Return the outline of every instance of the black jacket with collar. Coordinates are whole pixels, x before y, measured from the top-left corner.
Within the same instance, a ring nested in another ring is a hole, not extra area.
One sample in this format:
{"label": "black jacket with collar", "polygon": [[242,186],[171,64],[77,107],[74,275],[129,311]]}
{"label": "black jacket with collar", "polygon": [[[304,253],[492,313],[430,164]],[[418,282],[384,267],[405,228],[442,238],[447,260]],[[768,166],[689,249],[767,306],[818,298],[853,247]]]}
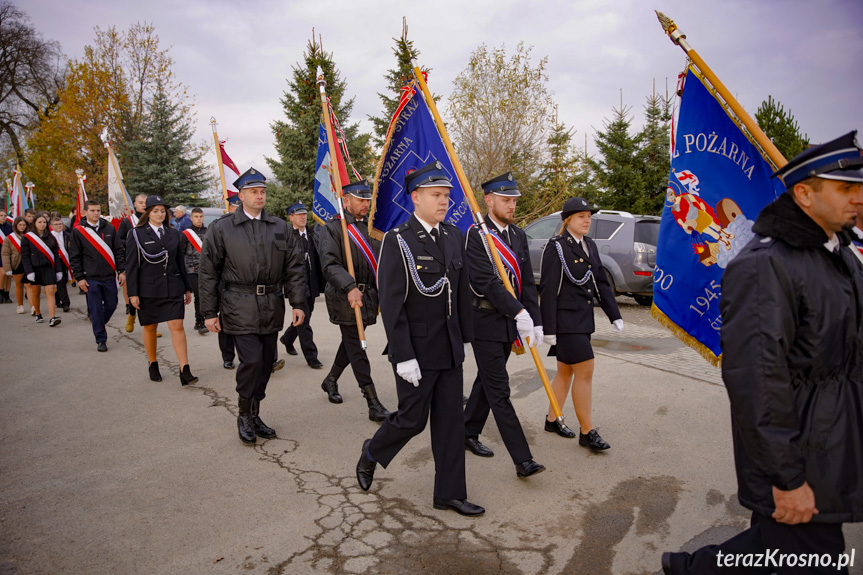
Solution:
{"label": "black jacket with collar", "polygon": [[[304,269],[306,274],[307,286],[307,298],[316,299],[320,294],[325,282],[321,266],[318,245],[318,235],[315,227],[307,227],[305,231],[308,245],[308,250],[304,255]],[[298,244],[302,250],[303,242],[300,233],[297,229],[292,229]]]}
{"label": "black jacket with collar", "polygon": [[849,238],[843,231],[838,234],[841,247],[836,255],[824,248],[828,235],[785,194],[763,209],[752,229],[757,235],[729,264],[722,279],[721,314],[722,375],[730,400],[738,495],[741,504],[765,516],[775,511],[772,489],[792,490],[807,482],[814,492],[818,514],[813,516],[812,522],[863,522],[863,268],[848,246]]}
{"label": "black jacket with collar", "polygon": [[33,273],[35,268],[39,268],[48,267],[52,268],[57,272],[63,272],[63,265],[58,254],[58,245],[56,240],[51,233],[46,230],[45,234],[38,236],[45,244],[51,252],[53,256],[53,262],[38,249],[30,238],[29,234],[25,234],[21,243],[21,255],[24,268],[25,274]]}
{"label": "black jacket with collar", "polygon": [[[360,252],[355,244],[349,239],[352,261],[356,279],[352,278],[347,269],[340,218],[333,218],[324,225],[318,238],[322,272],[326,281],[325,298],[330,320],[333,324],[356,325],[355,313],[348,303],[347,293],[362,283],[363,296],[361,309],[363,322],[367,326],[376,323],[379,303],[375,274],[364,255]],[[349,212],[345,212],[345,220],[347,225],[355,224],[377,256],[380,252],[380,242],[369,236],[367,219],[358,220]]]}
{"label": "black jacket with collar", "polygon": [[[542,321],[534,277],[529,255],[527,237],[523,230],[511,223],[508,227],[510,239],[510,247],[518,259],[521,270],[519,280],[521,284],[521,298],[512,295],[506,290],[486,249],[481,230],[477,225],[470,228],[466,236],[466,253],[469,263],[471,289],[476,300],[486,300],[494,309],[473,305],[475,339],[488,341],[511,342],[515,340],[517,335],[514,318],[522,309],[527,310],[535,325],[541,325]],[[486,214],[485,221],[489,229],[497,233],[506,241],[496,224]],[[518,284],[507,269],[510,281],[518,295]]]}
{"label": "black jacket with collar", "polygon": [[[439,224],[441,235],[437,243],[432,239],[415,216],[411,215],[407,222],[389,231],[382,241],[379,274],[381,315],[386,330],[389,361],[395,364],[413,359],[417,360],[422,370],[442,370],[461,365],[464,360],[464,343],[473,341],[473,321],[471,309],[468,264],[464,251],[463,235],[458,228],[448,223]],[[425,295],[417,288],[407,258],[400,247],[397,235],[405,241],[413,259],[413,267],[422,283],[429,288],[445,276],[449,279],[451,299],[446,286],[435,296]]]}
{"label": "black jacket with collar", "polygon": [[[251,220],[241,208],[232,214],[227,214],[210,225],[204,239],[199,270],[199,294],[201,298],[201,311],[206,319],[216,318],[219,312],[221,325],[227,334],[267,334],[283,330],[285,317],[285,297],[289,299],[292,307],[297,308],[305,303],[306,290],[301,251],[286,222],[269,214],[263,209],[259,220]],[[261,295],[232,290],[233,285],[253,288],[257,285],[280,286],[284,289]]]}
{"label": "black jacket with collar", "polygon": [[[597,290],[601,307],[611,322],[622,318],[600,259],[597,247],[591,238],[583,235],[583,242],[589,249],[589,254],[576,245],[575,238],[565,229],[562,234],[551,238],[544,248],[541,261],[540,286],[540,303],[544,333],[548,335],[555,335],[561,333],[584,333],[589,334],[595,331],[594,311],[592,302]],[[589,270],[593,277],[581,285],[574,284],[564,272],[556,245],[561,247],[568,269],[575,280],[582,280]]]}
{"label": "black jacket with collar", "polygon": [[[191,290],[185,268],[184,253],[180,245],[179,232],[163,224],[164,235],[161,239],[148,223],[130,230],[126,240],[125,253],[127,257],[126,269],[127,292],[130,297],[134,296],[152,298],[178,297]],[[163,249],[167,254],[167,261],[152,264],[148,259],[153,260]]]}
{"label": "black jacket with collar", "polygon": [[185,259],[185,269],[187,274],[197,274],[200,266],[200,254],[196,248],[186,236],[185,231],[189,230],[200,238],[202,242],[207,230],[207,226],[202,226],[198,228],[192,225],[182,232],[180,232],[180,237],[181,249],[183,250]]}
{"label": "black jacket with collar", "polygon": [[73,228],[69,252],[70,262],[75,279],[106,281],[115,279],[117,274],[123,272],[125,268],[125,262],[124,258],[125,246],[113,225],[100,218],[95,232],[111,250],[115,260],[116,273],[109,263],[84,235],[84,231],[80,227],[89,225],[84,217],[81,223]]}

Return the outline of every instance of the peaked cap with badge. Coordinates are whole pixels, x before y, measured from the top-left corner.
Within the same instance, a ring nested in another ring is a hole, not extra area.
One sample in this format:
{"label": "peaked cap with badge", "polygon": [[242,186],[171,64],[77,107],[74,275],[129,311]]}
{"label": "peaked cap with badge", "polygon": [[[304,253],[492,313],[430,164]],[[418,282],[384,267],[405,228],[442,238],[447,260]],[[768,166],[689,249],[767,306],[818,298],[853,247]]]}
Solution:
{"label": "peaked cap with badge", "polygon": [[408,173],[405,177],[405,187],[410,194],[417,189],[424,187],[441,187],[454,188],[441,162],[436,160],[415,171]]}
{"label": "peaked cap with badge", "polygon": [[237,190],[241,191],[246,188],[261,187],[266,188],[266,178],[258,171],[253,168],[250,168],[232,183]]}
{"label": "peaked cap with badge", "polygon": [[772,176],[780,176],[788,190],[798,183],[812,177],[817,177],[825,179],[863,183],[863,152],[856,139],[857,130],[854,130],[829,142],[809,148],[796,156],[784,166],[775,172]]}
{"label": "peaked cap with badge", "polygon": [[579,212],[588,211],[595,215],[599,210],[591,207],[589,203],[584,198],[578,197],[573,197],[566,201],[561,212],[561,219],[566,220],[571,215]]}
{"label": "peaked cap with badge", "polygon": [[492,193],[503,196],[516,197],[520,197],[521,194],[511,172],[507,172],[503,174],[483,183],[482,188],[486,195]]}
{"label": "peaked cap with badge", "polygon": [[366,199],[370,200],[372,197],[372,192],[367,179],[357,180],[342,187],[344,195],[351,195],[360,199]]}
{"label": "peaked cap with badge", "polygon": [[286,211],[288,216],[296,214],[308,214],[307,209],[303,202],[297,202],[292,205],[288,207]]}

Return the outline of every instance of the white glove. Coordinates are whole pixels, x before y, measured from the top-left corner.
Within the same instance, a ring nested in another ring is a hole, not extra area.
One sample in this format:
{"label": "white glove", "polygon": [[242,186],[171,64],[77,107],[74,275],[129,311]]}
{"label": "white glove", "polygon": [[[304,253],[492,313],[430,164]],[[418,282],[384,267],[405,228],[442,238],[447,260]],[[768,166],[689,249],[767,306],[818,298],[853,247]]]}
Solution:
{"label": "white glove", "polygon": [[26,277],[28,281],[33,282],[35,281],[35,273],[28,273]]}
{"label": "white glove", "polygon": [[62,272],[56,272],[56,281],[58,281],[59,282],[61,280],[63,275]]}
{"label": "white glove", "polygon": [[462,345],[464,345],[464,350],[465,358],[467,358],[469,354],[470,344],[466,342]]}
{"label": "white glove", "polygon": [[543,327],[540,325],[534,327],[534,335],[532,339],[532,343],[538,348],[543,344],[544,340],[544,336]]}
{"label": "white glove", "polygon": [[515,317],[517,331],[524,345],[527,345],[528,338],[530,338],[532,347],[535,343],[533,340],[534,330],[534,323],[528,312],[523,308]]}
{"label": "white glove", "polygon": [[396,368],[397,373],[403,379],[411,383],[417,388],[422,377],[420,367],[416,359],[412,359],[407,361],[397,363]]}
{"label": "white glove", "polygon": [[624,327],[624,323],[622,319],[618,319],[613,322],[611,329],[613,333],[619,333],[623,331]]}
{"label": "white glove", "polygon": [[8,276],[12,276],[13,274],[14,273],[10,270],[8,271],[7,271],[4,273]]}
{"label": "white glove", "polygon": [[544,342],[550,346],[555,346],[556,344],[556,335],[547,335],[545,336],[544,337]]}

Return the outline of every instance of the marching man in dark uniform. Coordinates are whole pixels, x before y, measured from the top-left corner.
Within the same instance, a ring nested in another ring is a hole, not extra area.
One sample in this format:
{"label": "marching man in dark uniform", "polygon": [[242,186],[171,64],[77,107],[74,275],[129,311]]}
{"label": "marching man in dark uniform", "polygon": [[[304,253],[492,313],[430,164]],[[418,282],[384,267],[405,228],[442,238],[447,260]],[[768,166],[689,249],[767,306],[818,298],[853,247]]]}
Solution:
{"label": "marching man in dark uniform", "polygon": [[109,321],[117,306],[117,287],[118,279],[121,286],[125,284],[124,248],[115,228],[101,217],[101,208],[98,202],[89,200],[84,203],[85,216],[82,222],[73,229],[69,255],[73,275],[76,279],[78,287],[86,293],[87,307],[99,352],[107,352],[107,335],[105,324]]}
{"label": "marching man in dark uniform", "polygon": [[[729,264],[722,279],[721,312],[722,377],[729,396],[739,503],[752,511],[751,527],[724,543],[700,548],[692,553],[664,553],[661,563],[665,574],[757,573],[806,574],[847,573],[854,556],[846,551],[842,523],[863,521],[863,269],[848,238],[863,200],[863,153],[852,132],[830,142],[807,149],[778,170],[788,191],[763,209],[751,229],[756,235]],[[738,569],[737,560],[760,556],[762,568]]]}
{"label": "marching man in dark uniform", "polygon": [[[223,367],[226,369],[234,369],[236,366],[234,362],[236,353],[233,335],[227,333],[223,330],[218,331],[218,342],[223,361]],[[222,219],[229,216],[235,212],[240,204],[240,197],[238,193],[230,194],[227,199],[227,213],[218,219]],[[219,291],[222,291],[220,286]]]}
{"label": "marching man in dark uniform", "polygon": [[239,399],[238,434],[244,444],[255,445],[257,437],[276,438],[276,431],[265,425],[259,416],[260,402],[264,399],[276,352],[278,334],[283,327],[285,312],[285,295],[291,301],[293,324],[303,323],[306,286],[301,251],[286,222],[268,214],[264,208],[266,197],[266,178],[251,167],[233,183],[238,190],[243,207],[211,224],[204,239],[199,272],[199,287],[202,311],[207,328],[215,333],[224,330],[233,336],[240,362],[236,376]]}
{"label": "marching man in dark uniform", "polygon": [[292,231],[303,251],[305,276],[307,284],[304,322],[300,326],[289,325],[279,340],[285,345],[288,355],[298,355],[293,342],[299,337],[301,350],[308,365],[317,370],[324,366],[318,359],[318,351],[313,339],[313,333],[310,322],[316,298],[320,295],[320,289],[324,282],[317,249],[314,229],[306,227],[307,219],[307,210],[302,201],[294,204],[287,209],[287,214],[292,227]]}
{"label": "marching man in dark uniform", "polygon": [[379,274],[381,293],[381,313],[388,340],[388,358],[393,365],[399,402],[398,410],[387,418],[372,439],[365,440],[356,470],[359,485],[364,491],[370,488],[377,463],[387,466],[410,439],[423,431],[430,416],[432,449],[435,461],[435,480],[433,504],[436,509],[451,509],[463,515],[472,516],[484,513],[484,508],[467,501],[465,474],[464,425],[462,405],[463,374],[462,369],[467,343],[472,340],[472,323],[469,280],[462,233],[455,226],[442,222],[447,214],[451,184],[441,164],[436,161],[406,176],[405,186],[414,203],[414,212],[406,223],[389,231],[382,242]]}
{"label": "marching man in dark uniform", "polygon": [[352,259],[356,280],[347,271],[341,224],[338,218],[333,218],[324,226],[319,239],[321,264],[326,281],[325,298],[331,323],[339,325],[342,339],[331,369],[321,386],[328,396],[330,402],[338,404],[343,402],[338,390],[337,381],[344,369],[350,364],[363,395],[367,400],[369,420],[377,422],[382,421],[389,415],[389,411],[381,404],[377,396],[366,351],[362,348],[358,333],[354,308],[361,307],[363,327],[376,323],[378,311],[377,262],[381,243],[369,236],[367,219],[372,193],[366,181],[362,180],[343,186],[345,217],[349,232]]}
{"label": "marching man in dark uniform", "polygon": [[516,295],[512,295],[505,289],[480,228],[475,226],[469,230],[466,242],[466,252],[469,263],[474,331],[473,352],[479,370],[465,409],[465,446],[476,455],[489,458],[495,454],[478,439],[491,410],[505,445],[515,465],[518,477],[527,477],[546,469],[534,461],[510,398],[509,378],[505,367],[514,342],[518,337],[524,345],[540,345],[543,337],[540,312],[526,234],[512,222],[520,192],[510,172],[482,184],[488,211],[485,220],[508,274]]}

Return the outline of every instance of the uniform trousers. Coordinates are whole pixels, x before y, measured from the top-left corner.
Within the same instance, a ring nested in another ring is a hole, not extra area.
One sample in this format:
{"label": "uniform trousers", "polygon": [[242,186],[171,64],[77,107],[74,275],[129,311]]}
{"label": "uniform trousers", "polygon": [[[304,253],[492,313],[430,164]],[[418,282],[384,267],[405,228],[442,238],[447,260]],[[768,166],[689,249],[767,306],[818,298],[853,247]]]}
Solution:
{"label": "uniform trousers", "polygon": [[235,345],[234,336],[223,331],[218,331],[218,341],[223,362],[233,362],[235,355]]}
{"label": "uniform trousers", "polygon": [[116,279],[106,280],[87,280],[88,288],[86,295],[87,304],[94,335],[97,343],[104,343],[108,340],[105,324],[109,321],[117,307],[118,297],[118,291]]}
{"label": "uniform trousers", "polygon": [[200,309],[199,286],[199,277],[197,273],[189,273],[187,275],[194,298],[195,325],[203,325],[205,321]]}
{"label": "uniform trousers", "polygon": [[233,336],[239,361],[236,374],[237,385],[236,390],[241,399],[252,399],[263,400],[275,358],[278,332],[266,334],[234,334]]}
{"label": "uniform trousers", "polygon": [[339,326],[342,338],[334,362],[334,368],[336,368],[341,372],[350,364],[359,386],[361,388],[374,383],[371,377],[371,370],[366,351],[362,349],[357,329],[355,325],[340,325]]}
{"label": "uniform trousers", "polygon": [[55,294],[55,303],[57,307],[61,308],[70,306],[70,300],[67,287],[68,283],[68,271],[64,269],[61,280],[57,282]]}
{"label": "uniform trousers", "polygon": [[772,518],[753,513],[750,528],[722,544],[703,547],[693,552],[689,558],[686,570],[674,572],[707,575],[714,573],[723,575],[744,574],[767,574],[789,575],[818,574],[848,574],[848,568],[838,569],[835,565],[818,567],[796,565],[792,567],[785,565],[781,567],[762,562],[766,567],[719,566],[718,562],[724,562],[727,554],[763,554],[768,551],[778,550],[775,556],[776,563],[780,554],[806,555],[808,562],[810,554],[821,556],[827,554],[831,555],[832,563],[836,563],[845,546],[841,523],[811,523],[792,525],[779,523]]}
{"label": "uniform trousers", "polygon": [[422,432],[430,418],[431,424],[431,442],[435,465],[434,498],[466,500],[464,429],[462,405],[463,366],[442,370],[421,370],[422,378],[417,388],[397,375],[396,365],[392,365],[395,374],[398,402],[398,409],[390,414],[371,440],[368,449],[373,458],[385,468],[410,439]]}
{"label": "uniform trousers", "polygon": [[475,381],[464,412],[465,428],[465,437],[476,437],[481,434],[488,417],[489,411],[493,412],[501,437],[514,463],[519,464],[532,459],[528,444],[510,398],[510,388],[506,364],[512,348],[512,343],[476,340],[472,344],[478,370],[478,374]]}
{"label": "uniform trousers", "polygon": [[313,331],[310,323],[315,303],[315,299],[309,296],[305,303],[298,307],[305,312],[305,318],[302,324],[295,326],[290,324],[280,339],[282,343],[289,347],[293,346],[294,342],[299,338],[301,350],[306,361],[309,362],[317,359],[318,355],[318,351],[313,339]]}

